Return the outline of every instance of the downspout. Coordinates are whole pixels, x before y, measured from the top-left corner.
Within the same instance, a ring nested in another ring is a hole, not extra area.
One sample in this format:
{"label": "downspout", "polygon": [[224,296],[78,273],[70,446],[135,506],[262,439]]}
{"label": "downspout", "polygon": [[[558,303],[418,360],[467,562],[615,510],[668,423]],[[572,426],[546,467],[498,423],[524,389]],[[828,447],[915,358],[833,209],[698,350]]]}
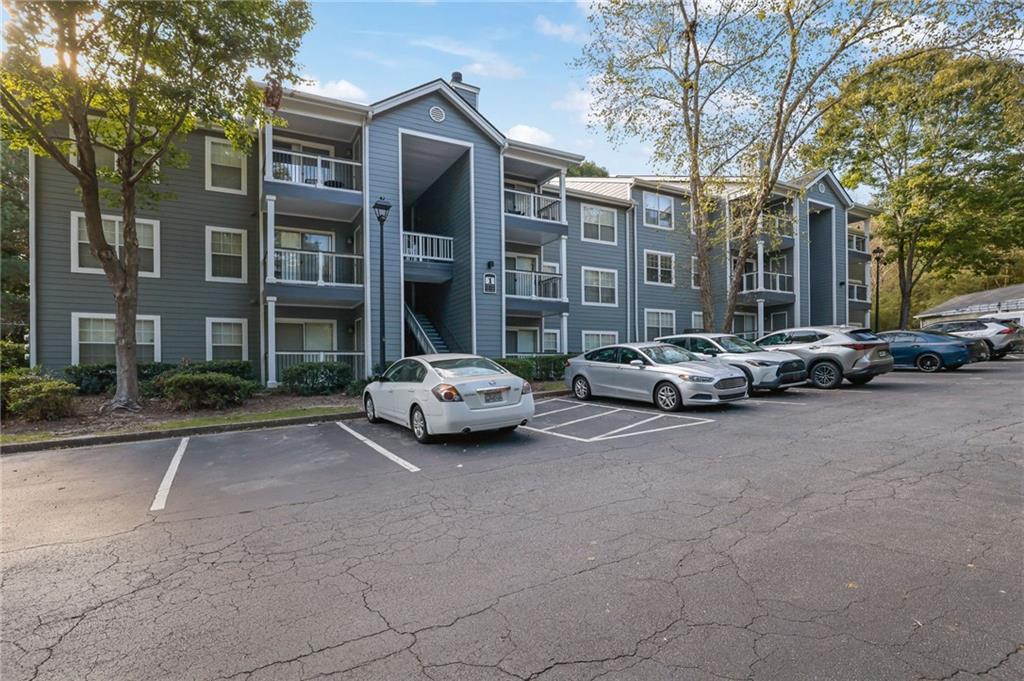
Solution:
{"label": "downspout", "polygon": [[264,386],[267,382],[266,331],[265,294],[265,268],[264,233],[265,229],[263,207],[265,169],[259,166],[266,163],[264,143],[264,135],[257,135],[258,157],[258,171],[259,176],[257,198],[258,233],[259,287],[258,303],[259,311],[259,335],[260,381]]}
{"label": "downspout", "polygon": [[630,212],[628,208],[624,212],[625,218],[624,231],[624,239],[626,247],[626,318],[627,325],[626,332],[626,341],[631,342],[633,338],[632,333],[632,321],[631,317],[632,313],[631,278],[631,266],[630,259],[631,257],[629,220]]}
{"label": "downspout", "polygon": [[30,148],[28,160],[28,175],[29,185],[28,208],[28,222],[29,236],[28,240],[29,276],[29,322],[28,345],[29,363],[32,368],[38,364],[37,345],[37,293],[36,272],[37,268],[36,227],[36,188],[35,155]]}
{"label": "downspout", "polygon": [[[501,310],[501,356],[506,357],[507,349],[506,344],[506,304],[504,287],[505,281],[504,277],[506,240],[506,223],[504,207],[504,166],[505,154],[508,147],[507,140],[499,150],[499,203],[501,236],[500,253],[500,282],[497,288],[501,296],[500,302]],[[541,323],[541,347],[543,347],[543,340],[544,320],[542,316]],[[567,277],[566,272],[562,272],[562,287],[566,287]],[[543,246],[541,259],[543,263]],[[566,210],[563,205],[562,210]],[[472,285],[476,285],[475,280]]]}
{"label": "downspout", "polygon": [[364,303],[363,324],[364,378],[370,378],[373,374],[372,337],[373,324],[371,303],[370,278],[370,249],[369,200],[369,123],[372,118],[372,111],[369,111],[363,124],[362,149],[362,168],[363,172],[362,185],[364,197],[363,202],[363,253]]}

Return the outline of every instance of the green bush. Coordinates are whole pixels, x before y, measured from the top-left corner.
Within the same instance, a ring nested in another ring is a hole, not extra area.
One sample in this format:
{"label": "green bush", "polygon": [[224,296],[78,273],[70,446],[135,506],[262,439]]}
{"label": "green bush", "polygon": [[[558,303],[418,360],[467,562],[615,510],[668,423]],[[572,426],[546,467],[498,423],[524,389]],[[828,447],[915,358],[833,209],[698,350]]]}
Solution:
{"label": "green bush", "polygon": [[293,365],[284,370],[281,375],[281,384],[284,389],[297,395],[324,395],[342,392],[353,380],[352,371],[348,364],[337,362],[310,362]]}
{"label": "green bush", "polygon": [[260,387],[258,383],[240,378],[229,374],[212,372],[186,372],[173,372],[169,377],[158,379],[164,395],[175,408],[185,410],[200,408],[219,409],[242,404],[254,394]]}
{"label": "green bush", "polygon": [[0,411],[5,413],[9,411],[11,397],[10,396],[12,390],[28,384],[45,380],[47,378],[37,371],[24,368],[15,368],[0,373]]}
{"label": "green bush", "polygon": [[249,361],[241,360],[212,360],[203,362],[190,362],[186,361],[176,366],[172,365],[168,368],[173,368],[183,372],[219,373],[231,375],[246,380],[256,380],[253,366]]}
{"label": "green bush", "polygon": [[57,419],[73,415],[74,411],[73,399],[77,392],[77,386],[63,380],[41,377],[41,380],[31,380],[11,389],[9,393],[9,409],[11,413],[31,421]]}
{"label": "green bush", "polygon": [[542,354],[526,357],[518,357],[498,358],[493,360],[514,374],[531,381],[543,381],[560,380],[564,374],[564,364],[569,355]]}
{"label": "green bush", "polygon": [[0,339],[0,370],[4,371],[17,368],[27,367],[28,363],[26,359],[27,348],[26,344],[4,339]]}
{"label": "green bush", "polygon": [[344,389],[343,394],[350,397],[361,397],[369,381],[362,379],[357,379],[350,382]]}
{"label": "green bush", "polygon": [[533,380],[534,364],[530,358],[520,357],[508,357],[493,360],[515,375],[528,380]]}
{"label": "green bush", "polygon": [[[251,362],[235,360],[215,361],[177,364],[162,362],[138,363],[137,372],[141,392],[145,396],[159,396],[155,382],[157,378],[170,372],[209,373],[213,372],[232,375],[245,380],[252,380],[254,376]],[[66,368],[64,372],[69,381],[78,386],[80,394],[103,394],[113,389],[116,384],[116,364],[73,365]]]}

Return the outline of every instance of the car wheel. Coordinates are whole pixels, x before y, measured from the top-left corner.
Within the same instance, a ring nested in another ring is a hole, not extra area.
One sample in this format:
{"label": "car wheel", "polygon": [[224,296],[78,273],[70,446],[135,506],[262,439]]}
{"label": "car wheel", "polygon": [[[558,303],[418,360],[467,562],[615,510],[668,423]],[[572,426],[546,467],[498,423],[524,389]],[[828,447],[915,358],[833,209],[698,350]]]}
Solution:
{"label": "car wheel", "polygon": [[753,385],[753,380],[752,375],[746,369],[740,368],[741,371],[744,375],[747,383],[747,387],[746,396],[753,396],[755,392]]}
{"label": "car wheel", "polygon": [[381,419],[377,416],[373,399],[371,395],[367,394],[364,399],[364,409],[368,423],[375,424],[380,422]]}
{"label": "car wheel", "polygon": [[668,412],[676,411],[680,408],[682,400],[678,389],[670,383],[666,382],[662,382],[655,387],[654,394],[654,403],[660,410]]}
{"label": "car wheel", "polygon": [[991,353],[990,358],[992,360],[1000,360],[1004,358],[1008,353],[1004,352],[1000,352],[996,353]]}
{"label": "car wheel", "polygon": [[410,418],[410,424],[414,437],[422,444],[430,443],[433,439],[429,433],[426,420],[421,408],[417,405],[414,405],[411,411]]}
{"label": "car wheel", "polygon": [[860,386],[865,385],[873,380],[874,376],[853,377],[846,379],[853,385]]}
{"label": "car wheel", "polygon": [[825,360],[816,364],[811,368],[810,373],[811,382],[816,388],[823,389],[833,389],[838,388],[841,383],[843,378],[840,366],[834,362],[829,360]]}
{"label": "car wheel", "polygon": [[942,362],[940,357],[933,353],[924,353],[917,357],[915,364],[920,371],[927,373],[932,373],[937,371],[942,368]]}
{"label": "car wheel", "polygon": [[574,378],[572,385],[573,387],[573,393],[576,398],[582,400],[589,400],[592,395],[590,386],[588,380],[582,376],[578,376]]}

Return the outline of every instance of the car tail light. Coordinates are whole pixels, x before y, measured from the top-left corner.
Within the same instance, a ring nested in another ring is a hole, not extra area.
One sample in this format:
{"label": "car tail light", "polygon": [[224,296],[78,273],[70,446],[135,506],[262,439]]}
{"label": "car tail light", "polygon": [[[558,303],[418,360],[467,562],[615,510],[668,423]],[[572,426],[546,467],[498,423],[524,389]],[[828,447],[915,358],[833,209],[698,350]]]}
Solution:
{"label": "car tail light", "polygon": [[452,385],[443,383],[436,386],[432,389],[432,392],[439,401],[446,402],[460,402],[464,400],[456,387]]}
{"label": "car tail light", "polygon": [[522,387],[522,394],[531,394],[533,391],[532,386],[529,382],[524,380]]}
{"label": "car tail light", "polygon": [[998,332],[998,335],[1004,335],[1011,334],[1015,331],[1011,328],[1007,327]]}
{"label": "car tail light", "polygon": [[567,358],[564,362],[564,368],[567,368],[571,366],[571,361],[568,359]]}
{"label": "car tail light", "polygon": [[842,344],[842,346],[848,348],[860,351],[864,350],[868,350],[878,346],[878,344],[874,343],[851,343],[847,344]]}

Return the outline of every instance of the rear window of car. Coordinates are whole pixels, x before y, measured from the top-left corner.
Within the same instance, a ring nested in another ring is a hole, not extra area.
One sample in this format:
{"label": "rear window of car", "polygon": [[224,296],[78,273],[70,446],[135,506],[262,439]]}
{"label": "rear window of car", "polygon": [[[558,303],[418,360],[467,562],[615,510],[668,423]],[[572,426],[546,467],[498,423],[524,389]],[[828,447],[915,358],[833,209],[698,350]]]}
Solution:
{"label": "rear window of car", "polygon": [[431,367],[441,376],[447,378],[468,377],[486,375],[491,375],[497,373],[508,373],[503,367],[488,359],[480,357],[466,358],[435,360],[430,362]]}
{"label": "rear window of car", "polygon": [[875,334],[865,329],[854,330],[846,332],[846,335],[858,341],[874,341],[881,340]]}

